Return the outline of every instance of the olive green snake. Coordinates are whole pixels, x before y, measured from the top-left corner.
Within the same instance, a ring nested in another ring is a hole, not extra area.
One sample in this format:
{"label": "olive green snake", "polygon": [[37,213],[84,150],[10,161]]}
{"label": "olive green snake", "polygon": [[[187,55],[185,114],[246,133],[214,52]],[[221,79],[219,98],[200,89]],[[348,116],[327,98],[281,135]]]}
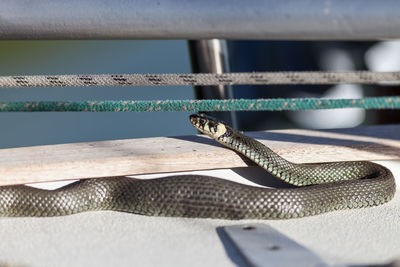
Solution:
{"label": "olive green snake", "polygon": [[202,115],[191,115],[190,120],[194,127],[223,145],[245,156],[278,178],[297,187],[293,188],[267,188],[255,187],[209,176],[183,175],[154,179],[137,179],[125,177],[108,177],[82,180],[52,191],[17,185],[0,187],[0,216],[59,216],[94,210],[112,210],[146,215],[159,216],[194,217],[232,219],[283,219],[309,216],[331,211],[343,209],[368,207],[382,204],[392,199],[395,192],[395,182],[392,174],[386,167],[370,162],[362,161],[307,164],[294,164],[284,159],[262,144],[229,127],[223,123]]}

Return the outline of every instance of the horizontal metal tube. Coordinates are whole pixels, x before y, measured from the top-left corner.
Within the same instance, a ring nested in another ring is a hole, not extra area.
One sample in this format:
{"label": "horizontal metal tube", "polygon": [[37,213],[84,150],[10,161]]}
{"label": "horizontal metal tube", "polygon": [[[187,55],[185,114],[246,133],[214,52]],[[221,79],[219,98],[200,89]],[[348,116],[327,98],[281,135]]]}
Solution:
{"label": "horizontal metal tube", "polygon": [[187,0],[27,0],[1,0],[0,5],[0,39],[208,39],[212,38],[231,39],[310,40],[364,40],[400,38],[400,1],[394,0],[283,0],[203,0],[199,1]]}

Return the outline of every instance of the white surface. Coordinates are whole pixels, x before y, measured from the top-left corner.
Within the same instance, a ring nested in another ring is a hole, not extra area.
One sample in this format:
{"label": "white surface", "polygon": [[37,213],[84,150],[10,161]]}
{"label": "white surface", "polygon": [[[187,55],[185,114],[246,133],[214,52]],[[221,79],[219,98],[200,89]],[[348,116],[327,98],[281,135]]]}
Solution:
{"label": "white surface", "polygon": [[379,42],[372,46],[368,51],[365,56],[365,60],[367,65],[370,70],[375,71],[396,71],[400,69],[400,43],[397,39],[396,41],[387,41]]}
{"label": "white surface", "polygon": [[[235,255],[228,244],[223,244],[216,228],[227,225],[242,224],[247,221],[239,221],[151,217],[115,212],[90,212],[70,216],[50,218],[0,218],[0,235],[3,239],[0,243],[0,263],[4,262],[29,266],[234,266],[235,264],[231,257]],[[400,256],[400,197],[397,193],[392,201],[382,206],[365,209],[340,211],[307,218],[279,221],[259,220],[250,222],[266,223],[313,251],[328,263],[341,264],[384,263]],[[384,162],[391,169],[399,182],[400,162]],[[217,174],[225,173],[229,176],[235,175],[230,171],[218,171]]]}

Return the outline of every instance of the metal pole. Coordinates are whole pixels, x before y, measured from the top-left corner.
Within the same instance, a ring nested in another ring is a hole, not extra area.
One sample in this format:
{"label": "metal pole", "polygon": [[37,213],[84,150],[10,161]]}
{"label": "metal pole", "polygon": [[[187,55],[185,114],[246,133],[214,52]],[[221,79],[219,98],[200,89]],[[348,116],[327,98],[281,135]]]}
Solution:
{"label": "metal pole", "polygon": [[1,0],[0,5],[0,39],[210,39],[214,38],[223,39],[318,40],[355,40],[388,39],[400,38],[400,1],[396,0],[287,0],[283,1],[275,0],[205,0],[199,1],[185,0],[70,0]]}
{"label": "metal pole", "polygon": [[[190,55],[193,73],[224,73],[229,72],[229,59],[226,42],[225,40],[210,39],[212,40],[192,40],[188,41]],[[228,99],[233,98],[231,86],[223,85],[219,85],[215,86],[195,86],[195,95],[197,99]],[[208,112],[207,114],[224,121],[234,127],[236,126],[236,121],[234,118],[234,112]]]}

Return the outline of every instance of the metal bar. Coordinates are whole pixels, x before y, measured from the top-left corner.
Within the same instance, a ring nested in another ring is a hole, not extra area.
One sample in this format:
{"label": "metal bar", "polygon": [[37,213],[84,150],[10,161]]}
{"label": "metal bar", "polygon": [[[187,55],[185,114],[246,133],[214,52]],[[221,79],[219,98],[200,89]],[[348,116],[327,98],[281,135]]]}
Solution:
{"label": "metal bar", "polygon": [[223,229],[249,266],[264,267],[272,266],[277,267],[308,266],[326,266],[326,264],[313,252],[287,237],[268,225],[262,224],[251,224],[247,225],[236,225],[223,227]]}
{"label": "metal bar", "polygon": [[222,0],[218,1],[208,0],[199,1],[185,0],[70,0],[1,0],[0,5],[0,39],[210,39],[214,38],[225,39],[272,39],[303,40],[307,39],[346,40],[392,39],[400,38],[400,1],[394,0],[326,0],[288,0],[284,1],[274,0]]}
{"label": "metal bar", "polygon": [[[212,39],[210,40],[189,40],[188,42],[192,68],[193,73],[213,73],[221,75],[221,74],[230,72],[228,54],[227,48],[225,40]],[[213,85],[197,85],[194,87],[196,99],[233,99],[232,87],[230,85],[218,84]],[[236,121],[234,118],[233,112],[207,112],[208,115],[215,117],[226,122],[234,127],[236,126]]]}

